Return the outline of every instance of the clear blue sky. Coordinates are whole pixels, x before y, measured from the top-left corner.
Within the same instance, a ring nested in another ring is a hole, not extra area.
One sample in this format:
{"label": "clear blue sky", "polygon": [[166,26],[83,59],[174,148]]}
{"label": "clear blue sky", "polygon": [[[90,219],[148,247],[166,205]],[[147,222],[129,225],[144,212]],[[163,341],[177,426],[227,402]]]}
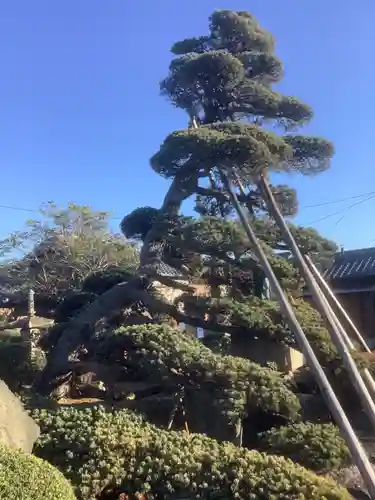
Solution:
{"label": "clear blue sky", "polygon": [[[365,0],[357,3],[334,0],[272,0],[234,1],[192,0],[188,2],[139,0],[15,0],[2,3],[0,14],[1,99],[0,132],[1,205],[37,208],[43,201],[52,200],[62,204],[72,201],[111,211],[120,217],[139,205],[160,205],[168,184],[150,170],[148,161],[168,132],[186,126],[186,117],[160,97],[158,83],[166,74],[171,55],[168,50],[175,40],[206,33],[208,15],[217,8],[251,10],[265,28],[273,32],[277,39],[277,52],[285,64],[286,76],[281,86],[283,92],[297,96],[311,105],[315,111],[315,119],[305,132],[324,136],[334,142],[337,152],[330,171],[314,179],[292,177],[289,182],[298,189],[301,208],[297,222],[306,224],[352,205],[357,200],[316,208],[303,208],[308,205],[375,191],[374,130],[374,37],[375,1]],[[375,230],[372,223],[375,198],[315,225],[323,233],[349,248],[375,245]],[[1,208],[0,237],[19,227],[29,214]]]}

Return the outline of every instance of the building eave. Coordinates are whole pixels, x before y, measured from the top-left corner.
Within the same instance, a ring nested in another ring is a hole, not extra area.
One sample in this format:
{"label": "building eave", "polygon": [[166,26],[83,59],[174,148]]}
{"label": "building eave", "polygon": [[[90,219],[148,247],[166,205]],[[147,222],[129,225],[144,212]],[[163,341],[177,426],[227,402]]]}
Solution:
{"label": "building eave", "polygon": [[[372,287],[366,287],[360,288],[362,287],[354,288],[356,287],[350,288],[335,288],[331,289],[334,294],[337,295],[343,295],[355,293],[374,292],[375,292],[375,286],[370,286]],[[302,294],[303,298],[310,298],[312,297],[311,293],[307,292],[306,292]]]}

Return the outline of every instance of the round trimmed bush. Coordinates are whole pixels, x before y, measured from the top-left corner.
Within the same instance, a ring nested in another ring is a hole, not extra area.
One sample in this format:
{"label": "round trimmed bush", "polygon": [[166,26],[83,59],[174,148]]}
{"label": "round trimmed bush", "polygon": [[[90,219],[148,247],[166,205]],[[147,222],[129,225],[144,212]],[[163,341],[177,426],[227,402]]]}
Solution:
{"label": "round trimmed bush", "polygon": [[32,455],[26,454],[20,451],[0,446],[0,500],[75,500],[76,498],[70,484],[56,468],[43,460]]}
{"label": "round trimmed bush", "polygon": [[349,451],[344,440],[340,435],[339,429],[335,425],[331,424],[296,423],[267,431],[259,436],[262,449],[271,453],[287,457],[303,466],[318,472],[324,472],[345,467],[351,463]]}
{"label": "round trimmed bush", "polygon": [[101,407],[82,409],[67,407],[54,412],[36,411],[33,416],[40,426],[42,433],[35,452],[57,466],[75,484],[77,497],[83,500],[94,500],[104,491],[114,490],[131,495],[137,492],[147,493],[147,499],[206,498],[248,499],[329,500],[350,500],[349,494],[334,482],[320,477],[284,458],[239,448],[229,443],[220,443],[203,435],[167,431],[146,423],[139,415],[128,410],[110,412]]}

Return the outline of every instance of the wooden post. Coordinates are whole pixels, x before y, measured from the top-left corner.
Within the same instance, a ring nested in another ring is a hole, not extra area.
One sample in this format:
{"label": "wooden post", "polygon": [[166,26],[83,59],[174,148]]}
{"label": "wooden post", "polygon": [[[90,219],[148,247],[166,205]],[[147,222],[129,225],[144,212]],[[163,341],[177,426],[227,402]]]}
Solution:
{"label": "wooden post", "polygon": [[[344,341],[352,352],[356,350],[355,346],[333,310],[324,292],[329,296],[347,321],[347,322],[351,327],[361,345],[367,353],[372,353],[366,342],[355,326],[351,319],[333,293],[313,263],[309,256],[305,255],[305,259],[315,278],[322,289],[322,295],[324,296],[324,300],[331,313],[334,320],[342,335]],[[363,371],[363,377],[366,384],[371,393],[373,398],[375,397],[375,381],[369,370],[366,367]]]}
{"label": "wooden post", "polygon": [[239,202],[235,193],[232,189],[228,177],[222,172],[221,174],[224,185],[232,201],[234,207],[239,217],[253,248],[254,252],[258,258],[263,268],[275,295],[279,302],[282,310],[290,328],[294,335],[304,355],[308,365],[314,374],[321,391],[326,400],[327,404],[345,439],[354,461],[357,465],[372,499],[375,500],[375,473],[366,453],[356,435],[319,362],[307,338],[298,321],[292,308],[275,275],[266,255],[263,250]]}
{"label": "wooden post", "polygon": [[270,212],[274,218],[282,233],[284,240],[289,246],[298,267],[307,284],[316,306],[322,317],[327,319],[328,327],[332,340],[340,355],[353,385],[361,400],[367,415],[375,431],[375,404],[361,375],[358,367],[351,355],[349,346],[347,333],[338,320],[305,261],[299,248],[294,238],[281,213],[267,181],[263,175],[260,175],[259,186],[264,196]]}
{"label": "wooden post", "polygon": [[356,338],[362,347],[366,352],[370,353],[371,351],[367,343],[359,331],[354,324],[350,317],[347,313],[342,305],[336,297],[331,289],[320,273],[311,259],[308,255],[305,255],[305,259],[313,274],[323,290],[333,302],[348,324],[355,335]]}

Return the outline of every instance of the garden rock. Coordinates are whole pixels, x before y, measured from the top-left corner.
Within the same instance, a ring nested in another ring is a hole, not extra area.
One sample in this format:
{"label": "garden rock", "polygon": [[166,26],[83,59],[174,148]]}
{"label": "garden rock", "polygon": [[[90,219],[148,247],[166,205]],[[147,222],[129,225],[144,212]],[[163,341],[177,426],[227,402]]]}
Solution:
{"label": "garden rock", "polygon": [[4,381],[0,380],[0,445],[4,445],[13,448],[20,449],[27,453],[31,453],[35,442],[38,438],[40,433],[39,427],[24,409],[21,402],[10,390]]}

